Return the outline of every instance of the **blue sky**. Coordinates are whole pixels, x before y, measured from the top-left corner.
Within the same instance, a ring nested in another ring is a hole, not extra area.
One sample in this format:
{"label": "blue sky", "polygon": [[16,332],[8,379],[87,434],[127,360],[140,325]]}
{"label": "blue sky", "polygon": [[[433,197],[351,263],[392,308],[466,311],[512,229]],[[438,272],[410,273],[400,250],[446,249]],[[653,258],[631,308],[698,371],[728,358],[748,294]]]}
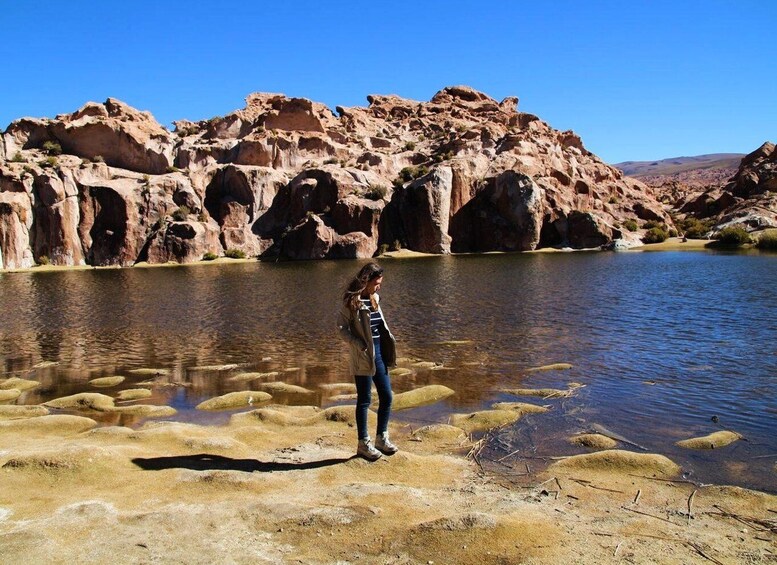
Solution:
{"label": "blue sky", "polygon": [[279,92],[323,102],[331,107],[365,105],[368,93],[393,94],[425,101],[446,85],[467,84],[497,99],[512,95],[520,97],[519,110],[536,114],[558,130],[572,129],[581,135],[587,147],[606,161],[643,160],[721,152],[751,152],[767,139],[777,143],[777,71],[773,39],[777,24],[777,3],[762,1],[557,1],[553,2],[491,1],[251,2],[204,2],[24,1],[0,0],[0,27],[4,44],[3,79],[0,89],[0,129],[21,116],[48,117],[75,110],[89,100],[102,101],[111,96],[152,113],[164,126],[177,119],[204,119],[243,107],[246,95],[254,91]]}

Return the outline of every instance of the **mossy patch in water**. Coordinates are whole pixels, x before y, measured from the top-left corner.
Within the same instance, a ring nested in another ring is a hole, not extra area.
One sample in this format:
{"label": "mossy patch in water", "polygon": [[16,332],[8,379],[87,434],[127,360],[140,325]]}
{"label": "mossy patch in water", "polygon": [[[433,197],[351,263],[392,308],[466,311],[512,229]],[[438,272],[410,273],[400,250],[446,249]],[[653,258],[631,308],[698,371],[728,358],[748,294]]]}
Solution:
{"label": "mossy patch in water", "polygon": [[256,385],[258,388],[275,393],[298,394],[309,394],[314,391],[303,387],[282,382],[270,382],[268,383],[263,383]]}
{"label": "mossy patch in water", "polygon": [[17,389],[8,389],[6,390],[0,390],[0,402],[8,402],[12,401],[16,399],[21,395],[21,391]]}
{"label": "mossy patch in water", "polygon": [[412,364],[412,367],[419,369],[430,369],[438,365],[439,364],[434,362],[428,361],[419,361]]}
{"label": "mossy patch in water", "polygon": [[517,396],[532,396],[544,398],[557,398],[566,397],[571,395],[571,391],[567,390],[548,388],[531,389],[527,388],[517,388],[515,389],[503,389],[502,392],[503,392]]}
{"label": "mossy patch in water", "polygon": [[468,432],[484,431],[512,423],[520,419],[523,415],[520,411],[512,410],[486,410],[474,412],[469,414],[452,414],[449,421],[453,425],[461,428]]}
{"label": "mossy patch in water", "polygon": [[390,376],[398,378],[408,375],[413,374],[413,371],[407,368],[401,367],[397,367],[389,371]]}
{"label": "mossy patch in water", "polygon": [[166,376],[170,374],[169,369],[159,368],[141,368],[137,369],[129,370],[128,374],[135,376]]}
{"label": "mossy patch in water", "polygon": [[281,374],[275,370],[271,372],[242,372],[235,375],[227,379],[232,382],[246,382],[277,377]]}
{"label": "mossy patch in water", "polygon": [[574,365],[567,363],[553,363],[555,364],[550,364],[526,369],[526,372],[551,371],[554,370],[566,370],[571,369]]}
{"label": "mossy patch in water", "polygon": [[500,402],[492,405],[491,408],[495,410],[514,410],[519,411],[525,414],[532,413],[544,413],[549,411],[548,407],[536,405],[535,404],[519,402]]}
{"label": "mossy patch in water", "polygon": [[1,383],[0,384],[0,390],[6,390],[15,389],[23,392],[24,391],[33,389],[40,386],[40,382],[34,380],[20,379],[22,378],[12,377]]}
{"label": "mossy patch in water", "polygon": [[61,409],[80,410],[108,411],[114,408],[114,400],[112,397],[98,393],[80,393],[63,397],[45,402],[44,405],[48,407]]}
{"label": "mossy patch in water", "polygon": [[724,447],[742,438],[740,434],[731,431],[721,430],[705,436],[692,438],[676,442],[677,446],[689,449],[705,450],[706,449],[715,449]]}
{"label": "mossy patch in water", "polygon": [[436,342],[437,345],[451,346],[468,345],[472,344],[474,342],[471,340],[447,340],[449,341],[444,341]]}
{"label": "mossy patch in water", "polygon": [[90,380],[89,383],[90,385],[95,387],[104,388],[116,386],[125,381],[125,377],[121,376],[113,376],[111,377],[103,377]]}
{"label": "mossy patch in water", "polygon": [[152,392],[148,389],[142,388],[136,389],[128,389],[120,391],[117,395],[115,399],[122,401],[129,401],[141,399],[146,398],[152,396]]}
{"label": "mossy patch in water", "polygon": [[681,468],[665,456],[657,454],[646,454],[620,450],[604,450],[596,453],[577,455],[555,462],[548,468],[548,472],[572,472],[581,471],[615,473],[624,474],[633,473],[650,476],[656,476],[668,478],[676,476],[681,472]]}
{"label": "mossy patch in water", "polygon": [[131,415],[149,418],[169,417],[177,413],[176,409],[170,406],[150,405],[131,405],[133,406],[114,407],[109,412],[127,415]]}
{"label": "mossy patch in water", "polygon": [[569,438],[570,443],[588,448],[601,450],[602,449],[610,449],[617,446],[617,441],[601,434],[579,434]]}
{"label": "mossy patch in water", "polygon": [[220,365],[215,365],[199,366],[191,367],[186,370],[190,371],[211,372],[218,372],[231,371],[240,368],[240,365],[236,364],[224,364]]}
{"label": "mossy patch in water", "polygon": [[423,387],[394,395],[392,406],[392,410],[402,410],[426,405],[434,403],[455,394],[455,391],[443,385],[428,385]]}
{"label": "mossy patch in water", "polygon": [[421,427],[413,432],[412,437],[417,439],[444,442],[460,442],[467,438],[466,434],[462,428],[446,424],[432,424]]}
{"label": "mossy patch in water", "polygon": [[326,383],[319,385],[319,389],[320,388],[332,394],[356,393],[356,385],[353,383]]}
{"label": "mossy patch in water", "polygon": [[250,406],[271,400],[272,396],[266,392],[260,391],[240,391],[230,393],[207,400],[197,405],[195,409],[204,410],[219,410],[241,408]]}
{"label": "mossy patch in water", "polygon": [[0,420],[5,420],[29,418],[43,416],[49,414],[49,412],[44,406],[32,405],[8,405],[4,406],[0,406]]}

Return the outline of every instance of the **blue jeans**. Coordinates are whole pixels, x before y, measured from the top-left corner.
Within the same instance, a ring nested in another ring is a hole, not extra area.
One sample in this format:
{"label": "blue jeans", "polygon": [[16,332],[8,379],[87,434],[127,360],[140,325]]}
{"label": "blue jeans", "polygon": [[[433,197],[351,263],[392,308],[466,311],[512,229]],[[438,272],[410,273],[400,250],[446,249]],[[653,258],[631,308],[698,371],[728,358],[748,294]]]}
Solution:
{"label": "blue jeans", "polygon": [[369,438],[368,425],[368,410],[371,403],[371,386],[374,381],[378,393],[379,401],[377,431],[377,436],[387,431],[393,396],[391,388],[390,378],[381,354],[380,340],[376,338],[374,342],[376,373],[372,376],[354,376],[357,389],[356,420],[359,440]]}

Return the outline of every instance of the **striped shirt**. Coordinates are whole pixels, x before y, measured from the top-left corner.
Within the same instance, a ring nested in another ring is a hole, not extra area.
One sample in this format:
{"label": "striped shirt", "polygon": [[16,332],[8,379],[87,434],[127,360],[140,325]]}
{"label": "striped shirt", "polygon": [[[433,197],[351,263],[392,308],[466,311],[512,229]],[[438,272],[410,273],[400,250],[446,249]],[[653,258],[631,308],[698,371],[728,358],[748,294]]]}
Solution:
{"label": "striped shirt", "polygon": [[380,338],[380,327],[383,323],[383,320],[380,311],[373,311],[371,302],[369,298],[361,298],[361,301],[364,306],[370,310],[370,320],[371,332],[373,339]]}

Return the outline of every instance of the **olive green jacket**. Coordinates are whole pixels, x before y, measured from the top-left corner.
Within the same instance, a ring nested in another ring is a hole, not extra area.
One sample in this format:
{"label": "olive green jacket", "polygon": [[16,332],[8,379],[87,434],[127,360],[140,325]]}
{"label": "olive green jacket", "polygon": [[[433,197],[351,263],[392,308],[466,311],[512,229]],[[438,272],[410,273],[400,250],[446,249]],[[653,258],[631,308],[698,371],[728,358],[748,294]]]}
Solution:
{"label": "olive green jacket", "polygon": [[[351,310],[348,306],[343,304],[337,316],[337,325],[339,336],[349,345],[350,370],[353,375],[364,376],[371,376],[375,374],[376,370],[374,345],[371,334],[370,323],[370,309],[361,304],[357,311]],[[384,323],[381,328],[381,355],[386,366],[394,366],[396,362],[396,341],[387,324],[379,304],[379,296],[375,294],[375,298]]]}

